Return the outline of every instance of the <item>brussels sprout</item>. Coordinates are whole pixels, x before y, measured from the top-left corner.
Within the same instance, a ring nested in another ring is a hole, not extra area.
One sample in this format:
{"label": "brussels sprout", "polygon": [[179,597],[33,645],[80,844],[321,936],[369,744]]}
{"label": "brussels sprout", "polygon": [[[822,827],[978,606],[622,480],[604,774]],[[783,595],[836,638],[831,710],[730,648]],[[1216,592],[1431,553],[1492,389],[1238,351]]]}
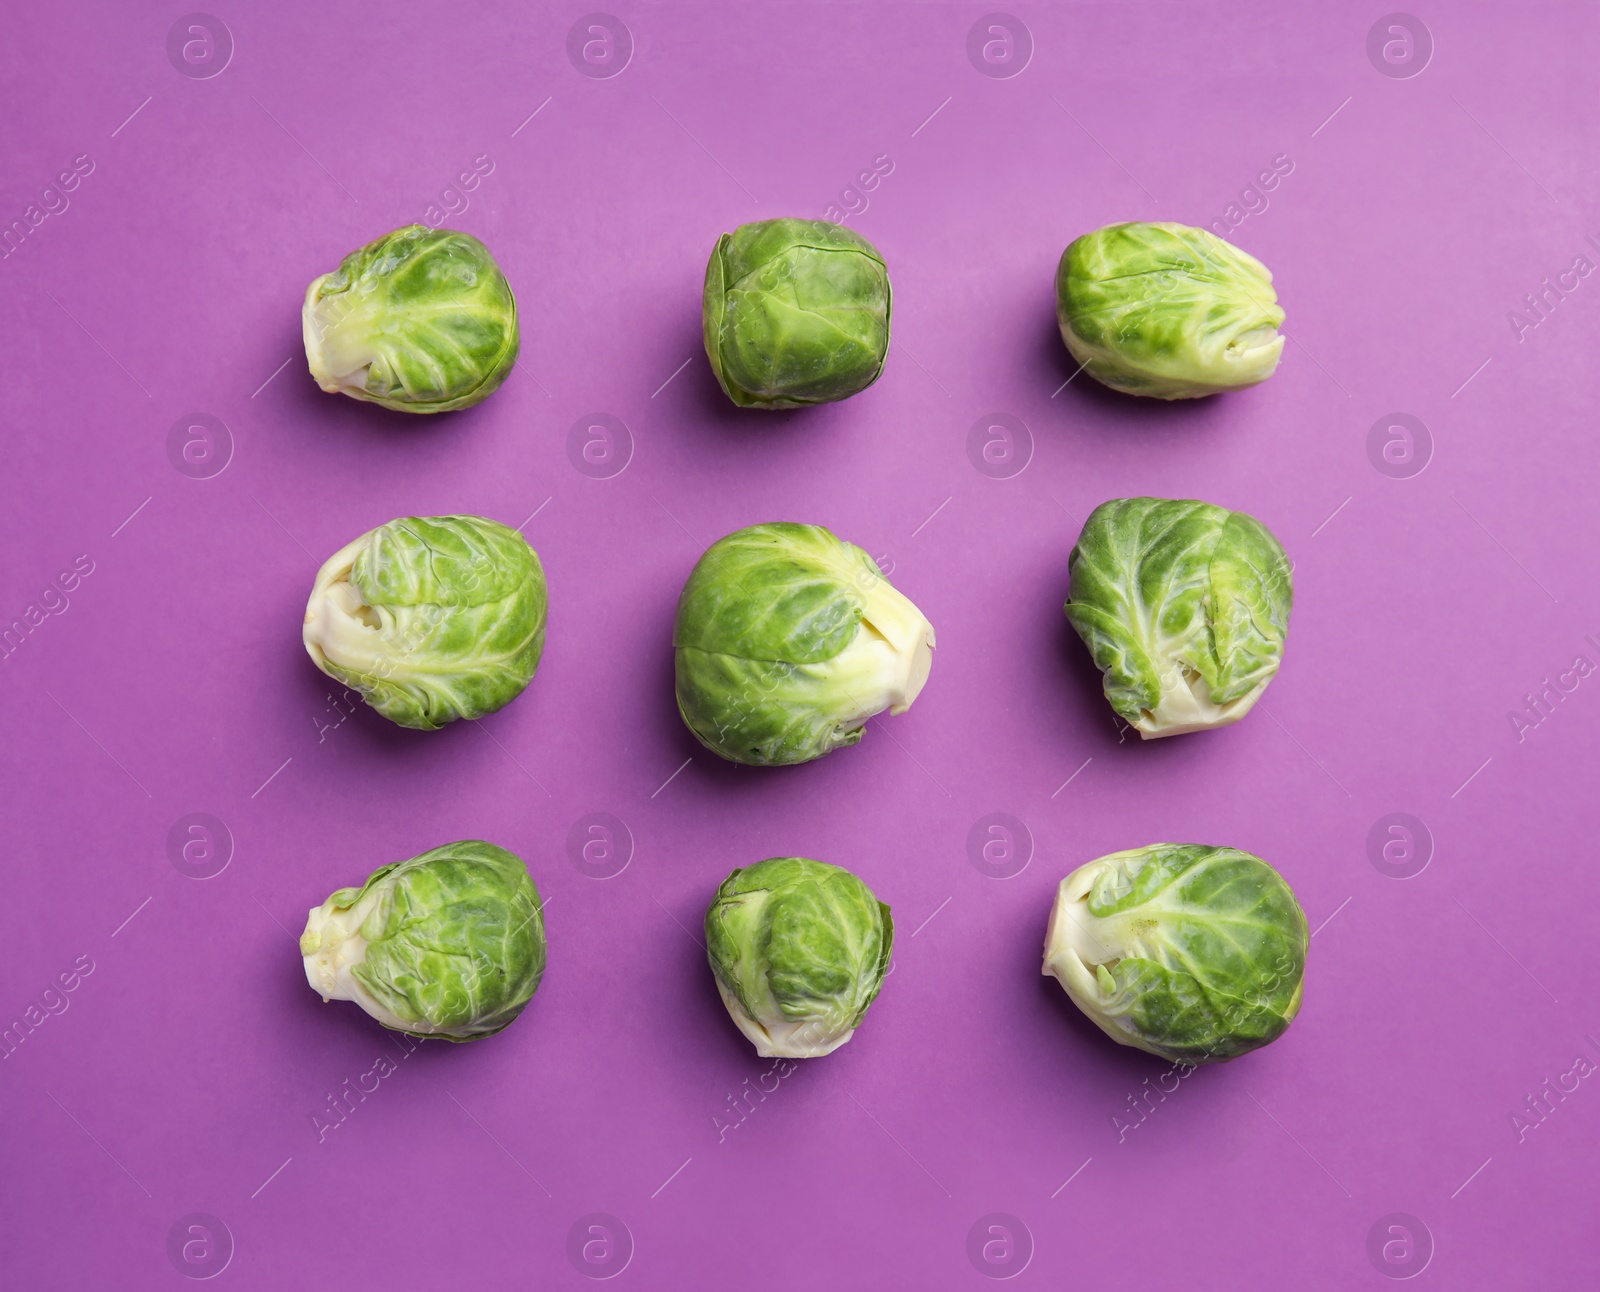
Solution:
{"label": "brussels sprout", "polygon": [[437,1036],[462,1043],[497,1033],[516,1019],[538,988],[546,964],[546,939],[539,894],[521,858],[494,844],[471,840],[453,843],[375,870],[362,886],[339,889],[310,913],[300,944],[307,980],[325,1000],[352,1000],[386,1027],[418,1036]]}
{"label": "brussels sprout", "polygon": [[729,760],[760,766],[802,763],[861,740],[865,721],[884,710],[897,714],[907,711],[928,679],[934,644],[934,628],[908,599],[890,585],[870,555],[819,526],[778,522],[742,529],[714,543],[697,562],[679,598],[674,633],[677,702],[685,723],[707,748]]}
{"label": "brussels sprout", "polygon": [[548,593],[539,559],[519,532],[479,516],[402,517],[360,536],[329,559],[319,571],[305,614],[302,640],[321,671],[361,693],[368,704],[400,726],[432,730],[458,718],[477,718],[500,709],[521,694],[535,673],[544,645]]}
{"label": "brussels sprout", "polygon": [[1055,976],[1078,1007],[1113,1039],[1179,1063],[1225,1061],[1263,1046],[1280,1036],[1299,1011],[1309,938],[1305,915],[1282,877],[1262,859],[1233,848],[1163,843],[1107,855],[1077,869],[1061,882],[1048,926],[1042,973]]}
{"label": "brussels sprout", "polygon": [[483,243],[465,233],[414,225],[396,230],[347,255],[335,272],[317,277],[308,287],[302,317],[304,342],[311,373],[322,389],[409,413],[436,413],[469,407],[483,401],[503,383],[518,356],[519,336],[514,296],[500,269]]}
{"label": "brussels sprout", "polygon": [[1251,709],[1279,669],[1292,605],[1292,570],[1282,547],[1266,527],[1252,517],[1199,501],[1141,497],[1105,502],[1090,515],[1069,558],[1070,592],[1064,611],[1104,674],[1104,691],[1114,710],[1146,740],[1237,723]]}
{"label": "brussels sprout", "polygon": [[845,227],[824,221],[783,218],[747,224],[721,236],[708,263],[703,294],[703,345],[724,393],[738,406],[768,409],[794,408],[846,399],[871,385],[880,376],[889,344],[890,286],[884,259],[869,241]]}
{"label": "brussels sprout", "polygon": [[893,926],[889,907],[879,902],[863,882],[843,868],[805,858],[779,856],[733,872],[718,890],[705,916],[708,955],[719,992],[733,1021],[763,1057],[809,1058],[829,1054],[849,1040],[882,986],[892,948]]}
{"label": "brussels sprout", "polygon": [[1258,384],[1273,374],[1285,340],[1276,330],[1284,320],[1268,270],[1259,261],[1207,231],[1173,223],[1128,223],[1111,225],[1072,241],[1062,256],[1056,276],[1057,312],[1061,334],[1071,354],[1097,381],[1125,393],[1164,399],[1195,398]]}

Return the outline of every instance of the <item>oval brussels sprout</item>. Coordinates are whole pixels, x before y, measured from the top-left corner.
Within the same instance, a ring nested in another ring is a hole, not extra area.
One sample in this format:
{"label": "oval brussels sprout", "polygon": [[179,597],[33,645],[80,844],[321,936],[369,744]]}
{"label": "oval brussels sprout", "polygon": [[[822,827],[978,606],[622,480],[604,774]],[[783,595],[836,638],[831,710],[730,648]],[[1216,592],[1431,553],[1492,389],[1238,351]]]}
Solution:
{"label": "oval brussels sprout", "polygon": [[1104,691],[1115,712],[1147,739],[1203,730],[1236,722],[1246,715],[1279,670],[1293,599],[1291,565],[1276,538],[1255,518],[1200,501],[1141,497],[1105,502],[1090,515],[1069,558],[1070,592],[1064,611],[1104,675]]}
{"label": "oval brussels sprout", "polygon": [[1277,302],[1270,272],[1256,259],[1205,230],[1173,223],[1122,223],[1108,226],[1073,241],[1063,254],[1056,275],[1057,313],[1061,334],[1074,359],[1101,383],[1125,393],[1169,400],[1200,397],[1259,384],[1274,373],[1285,339],[1276,331],[1286,317]]}
{"label": "oval brussels sprout", "polygon": [[778,522],[742,529],[712,544],[695,566],[679,598],[674,631],[677,702],[685,723],[707,748],[731,761],[759,765],[787,765],[808,761],[861,740],[865,721],[883,710],[899,715],[910,707],[929,677],[935,631],[920,611],[888,582],[870,555],[819,526]]}
{"label": "oval brussels sprout", "polygon": [[719,888],[704,919],[708,954],[719,992],[732,1019],[762,1057],[810,1058],[828,1054],[848,1041],[882,986],[892,948],[893,926],[889,907],[878,901],[865,884],[844,868],[799,857],[778,857],[733,872]]}
{"label": "oval brussels sprout", "polygon": [[703,340],[712,368],[728,398],[741,407],[786,409],[842,400],[870,386],[880,376],[889,344],[890,286],[884,259],[869,241],[845,227],[820,220],[782,218],[746,224],[720,237],[707,266],[703,300]]}
{"label": "oval brussels sprout", "polygon": [[1176,1062],[1195,1063],[1227,1060],[1263,1046],[1280,1036],[1299,1012],[1309,937],[1304,913],[1283,878],[1263,860],[1237,849],[1196,845],[1157,844],[1107,855],[1077,869],[1061,882],[1048,926],[1042,972],[1057,978],[1079,1009],[1115,1040]]}
{"label": "oval brussels sprout", "polygon": [[400,726],[432,730],[458,718],[477,718],[510,704],[530,683],[543,651],[548,595],[540,560],[520,533],[490,519],[459,516],[401,517],[363,535],[332,556],[320,569],[305,614],[302,639],[313,661],[325,673],[361,693],[368,704]]}
{"label": "oval brussels sprout", "polygon": [[540,896],[521,858],[487,841],[456,842],[375,870],[362,886],[338,890],[311,912],[299,943],[308,982],[326,1000],[352,1000],[386,1027],[418,1036],[470,1041],[499,1032],[516,1019],[538,988],[545,967],[547,947]]}
{"label": "oval brussels sprout", "polygon": [[390,233],[346,256],[337,270],[314,279],[307,290],[302,317],[304,342],[311,373],[322,389],[409,413],[435,413],[470,407],[487,398],[503,383],[518,356],[519,338],[515,300],[506,279],[487,248],[476,238],[462,232],[411,225]]}

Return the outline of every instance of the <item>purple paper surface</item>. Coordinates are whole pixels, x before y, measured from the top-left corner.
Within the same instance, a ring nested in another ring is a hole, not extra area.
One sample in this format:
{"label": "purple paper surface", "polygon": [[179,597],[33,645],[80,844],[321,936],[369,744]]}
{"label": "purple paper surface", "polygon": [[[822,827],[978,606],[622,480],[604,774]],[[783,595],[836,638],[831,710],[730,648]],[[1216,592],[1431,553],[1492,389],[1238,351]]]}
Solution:
{"label": "purple paper surface", "polygon": [[[1600,1052],[1594,839],[1600,676],[1595,440],[1600,14],[1592,5],[1459,4],[1390,16],[1374,5],[906,6],[431,6],[232,5],[204,15],[109,4],[19,8],[1,48],[0,353],[5,354],[0,517],[0,763],[10,864],[0,923],[0,1283],[15,1289],[360,1287],[917,1288],[1044,1287],[1353,1288],[1407,1276],[1452,1289],[1583,1286],[1593,1270]],[[769,519],[820,522],[874,554],[938,629],[933,678],[910,714],[873,721],[861,745],[798,769],[735,769],[697,746],[674,710],[670,634],[675,597],[704,544]],[[1280,1042],[1190,1075],[1105,1039],[1038,968],[1056,882],[1096,855],[1163,840],[1234,844],[1280,868],[1315,928],[1301,1015]],[[1147,745],[1123,736],[1062,613],[1071,543],[1095,504],[1140,493],[1207,499],[1263,519],[1296,562],[1296,604],[1283,673],[1242,725]],[[524,525],[550,580],[549,646],[527,694],[483,722],[409,733],[346,701],[305,657],[298,625],[319,562],[392,516],[460,511]],[[295,941],[310,907],[386,862],[476,836],[524,856],[548,905],[549,973],[523,1018],[482,1044],[403,1046],[350,1003],[323,1004],[305,983]],[[1209,225],[1272,267],[1291,338],[1272,381],[1237,395],[1173,404],[1117,396],[1074,374],[1053,320],[1052,272],[1071,237],[1127,218]],[[520,369],[480,408],[424,420],[321,393],[306,373],[298,315],[306,283],[387,229],[426,218],[482,237],[518,293]],[[894,283],[894,342],[882,380],[847,403],[787,415],[735,411],[700,350],[700,279],[718,233],[772,215],[844,218],[883,250]],[[698,938],[706,902],[730,869],[775,854],[809,855],[854,869],[895,911],[896,959],[879,1001],[847,1047],[779,1079],[725,1017]],[[598,879],[574,863],[598,813],[627,867]],[[979,869],[989,837],[1011,850],[1010,878]]]}

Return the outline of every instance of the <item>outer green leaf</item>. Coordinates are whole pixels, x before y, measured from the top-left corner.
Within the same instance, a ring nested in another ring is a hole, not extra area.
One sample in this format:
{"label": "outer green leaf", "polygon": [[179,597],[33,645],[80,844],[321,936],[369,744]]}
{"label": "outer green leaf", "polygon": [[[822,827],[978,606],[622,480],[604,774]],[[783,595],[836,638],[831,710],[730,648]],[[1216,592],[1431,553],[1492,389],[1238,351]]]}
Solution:
{"label": "outer green leaf", "polygon": [[433,413],[469,407],[484,400],[502,384],[518,357],[519,339],[515,299],[504,275],[485,246],[469,234],[414,225],[398,229],[347,255],[334,273],[322,275],[309,285],[303,310],[303,334],[311,372],[323,389],[410,413]]}
{"label": "outer green leaf", "polygon": [[313,908],[300,943],[309,982],[326,999],[353,999],[388,1028],[465,1042],[498,1032],[514,1021],[538,988],[546,963],[546,940],[539,894],[520,857],[484,841],[461,841],[376,870],[361,887],[337,890],[320,908]]}
{"label": "outer green leaf", "polygon": [[361,536],[323,564],[307,608],[303,635],[308,652],[323,671],[361,693],[371,706],[401,726],[432,730],[458,718],[476,718],[505,706],[528,686],[542,654],[547,613],[547,589],[539,559],[518,531],[479,516],[403,517]]}
{"label": "outer green leaf", "polygon": [[1104,674],[1104,690],[1115,711],[1146,738],[1202,730],[1238,721],[1248,712],[1280,668],[1292,603],[1292,579],[1288,558],[1272,534],[1254,518],[1200,501],[1133,498],[1102,503],[1090,516],[1069,559],[1071,586],[1065,612]]}
{"label": "outer green leaf", "polygon": [[1043,973],[1056,976],[1079,1007],[1115,1040],[1175,1061],[1195,1063],[1230,1059],[1271,1042],[1286,1029],[1299,1010],[1309,937],[1305,915],[1282,877],[1262,859],[1232,848],[1158,844],[1105,856],[1073,872],[1060,886],[1047,933]]}
{"label": "outer green leaf", "polygon": [[731,761],[778,766],[806,761],[860,740],[866,719],[885,710],[898,714],[909,708],[927,677],[935,634],[920,610],[890,585],[870,556],[821,527],[784,523],[754,526],[720,539],[699,560],[680,595],[674,631],[678,706],[687,725],[708,748]]}
{"label": "outer green leaf", "polygon": [[891,293],[885,262],[872,243],[842,226],[823,221],[784,218],[746,224],[720,238],[707,266],[703,303],[704,344],[710,363],[727,396],[740,406],[770,409],[790,408],[842,400],[866,388],[880,376],[888,348]]}
{"label": "outer green leaf", "polygon": [[847,1042],[882,986],[892,948],[893,926],[890,912],[857,877],[842,868],[800,857],[770,858],[746,869],[736,869],[720,887],[706,914],[705,927],[710,964],[729,1014],[762,1056],[817,1057]]}
{"label": "outer green leaf", "polygon": [[1166,399],[1194,398],[1257,384],[1273,374],[1285,341],[1276,331],[1285,318],[1272,285],[1272,275],[1258,260],[1203,229],[1171,223],[1126,223],[1111,225],[1074,240],[1064,252],[1057,271],[1057,312],[1062,337],[1073,356],[1097,381],[1126,393]]}

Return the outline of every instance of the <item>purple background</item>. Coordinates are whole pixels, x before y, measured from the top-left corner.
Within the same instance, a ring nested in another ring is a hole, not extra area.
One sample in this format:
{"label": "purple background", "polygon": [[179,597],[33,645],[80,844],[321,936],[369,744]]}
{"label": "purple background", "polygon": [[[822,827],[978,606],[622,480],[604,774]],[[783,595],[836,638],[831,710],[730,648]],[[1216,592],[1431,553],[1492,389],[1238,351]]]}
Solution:
{"label": "purple background", "polygon": [[[980,76],[965,51],[981,6],[626,7],[632,62],[613,78],[581,76],[565,51],[579,7],[289,4],[217,7],[237,46],[220,76],[180,76],[165,52],[178,7],[31,6],[6,20],[0,220],[18,218],[83,153],[91,174],[1,263],[0,616],[9,625],[80,555],[94,571],[0,662],[8,884],[0,915],[0,1015],[15,1021],[82,955],[95,967],[0,1067],[0,1278],[16,1289],[184,1288],[167,1235],[188,1212],[219,1217],[237,1248],[217,1287],[586,1287],[567,1234],[587,1212],[620,1217],[637,1249],[618,1287],[985,1287],[967,1233],[988,1212],[1018,1217],[1036,1249],[1017,1286],[1380,1287],[1367,1235],[1388,1212],[1419,1217],[1437,1248],[1423,1279],[1450,1289],[1579,1286],[1592,1270],[1600,1082],[1579,1075],[1599,1060],[1593,840],[1600,674],[1519,735],[1507,715],[1582,654],[1600,664],[1594,427],[1600,280],[1584,280],[1519,339],[1507,315],[1600,237],[1595,120],[1600,19],[1592,5],[1428,7],[1435,52],[1420,76],[1380,76],[1365,48],[1379,5],[1017,7],[1037,47],[1019,76]],[[702,546],[736,527],[777,518],[821,522],[876,554],[939,630],[932,681],[908,716],[874,721],[861,746],[795,770],[734,769],[698,748],[675,714],[669,641],[674,598]],[[1093,856],[1158,840],[1232,843],[1275,863],[1316,927],[1300,1019],[1267,1051],[1189,1076],[1131,1132],[1113,1122],[1167,1065],[1104,1040],[1037,968],[1054,884]],[[1122,738],[1060,610],[1077,525],[1103,499],[1139,493],[1201,497],[1260,516],[1297,562],[1297,602],[1284,672],[1242,726],[1148,745]],[[343,722],[299,642],[300,613],[320,560],[391,516],[456,511],[525,524],[550,577],[549,648],[527,695],[481,724],[407,733],[362,710]],[[550,970],[528,1013],[502,1037],[408,1057],[352,1004],[323,1005],[304,983],[295,941],[309,907],[385,862],[477,835],[524,855],[549,906]],[[1073,374],[1052,318],[1052,270],[1071,237],[1117,219],[1212,223],[1281,154],[1294,168],[1230,237],[1274,269],[1291,339],[1276,377],[1248,393],[1173,406],[1113,396]],[[482,154],[494,168],[452,223],[489,243],[519,295],[521,369],[481,408],[419,420],[320,393],[305,371],[298,312],[306,283],[360,243],[416,218]],[[894,347],[881,382],[848,403],[795,415],[735,413],[699,351],[700,276],[716,234],[758,217],[817,216],[884,153],[894,165],[852,223],[883,249],[895,283]],[[778,852],[851,866],[896,912],[895,970],[853,1043],[787,1078],[721,1141],[713,1118],[766,1069],[724,1015],[694,931],[728,870]],[[1389,812],[1413,813],[1434,836],[1432,864],[1402,883],[1370,864],[1367,832]],[[168,829],[194,811],[220,817],[235,838],[227,870],[197,881],[168,863]],[[567,831],[595,811],[622,819],[636,840],[625,872],[595,881],[569,863]],[[623,419],[635,444],[626,471],[596,480],[568,460],[568,427],[594,411]],[[235,444],[220,475],[189,479],[168,460],[168,428],[196,411],[222,419]],[[968,427],[992,412],[1021,418],[1034,443],[1025,471],[994,480],[968,460]],[[968,864],[968,830],[993,811],[1027,824],[1032,861],[1004,882]],[[1428,425],[1433,460],[1407,480],[1374,469],[1367,431],[1395,411]],[[398,1068],[320,1143],[312,1114],[387,1052]],[[1577,1086],[1536,1121],[1524,1100],[1562,1078]]]}

